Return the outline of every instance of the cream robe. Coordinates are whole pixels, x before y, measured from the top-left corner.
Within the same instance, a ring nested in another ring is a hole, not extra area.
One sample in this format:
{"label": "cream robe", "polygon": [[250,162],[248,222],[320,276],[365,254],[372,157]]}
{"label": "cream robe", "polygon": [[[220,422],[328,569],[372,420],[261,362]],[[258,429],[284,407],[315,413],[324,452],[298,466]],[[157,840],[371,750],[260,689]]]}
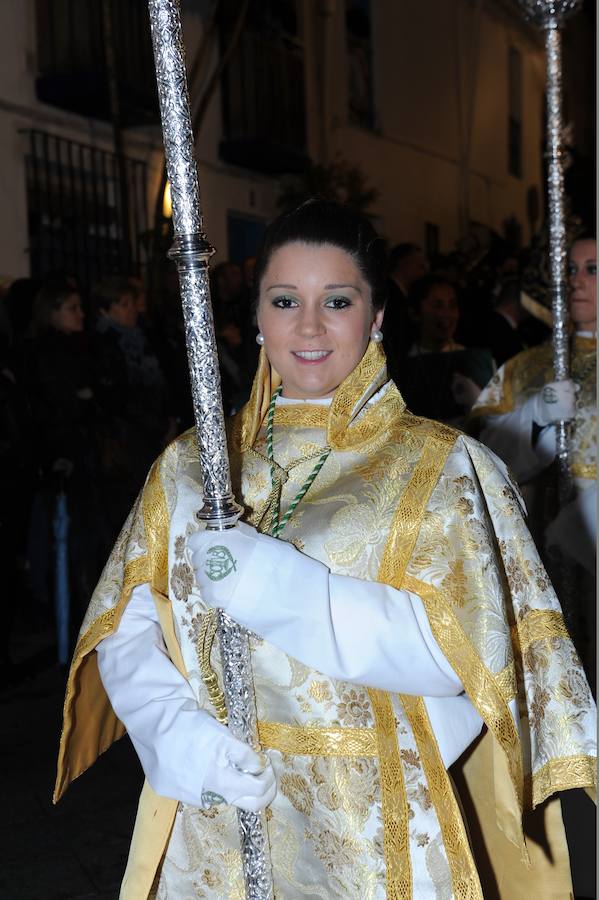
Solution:
{"label": "cream robe", "polygon": [[[557,514],[557,484],[554,469],[549,467],[555,455],[555,442],[548,428],[540,437],[535,448],[532,444],[532,419],[524,404],[546,384],[554,380],[552,348],[550,343],[522,352],[502,366],[481,394],[470,415],[476,434],[506,461],[519,479],[529,512],[529,527],[539,547],[545,548],[545,530]],[[581,622],[577,627],[577,641],[587,669],[594,681],[596,649],[596,583],[591,573],[596,539],[596,516],[592,512],[596,505],[597,455],[596,341],[594,337],[575,334],[571,340],[571,379],[581,387],[576,398],[576,410],[570,435],[571,467],[575,489],[579,497],[589,491],[582,503],[589,512],[585,518],[578,512],[566,520],[558,520],[558,533],[553,539],[569,556],[582,563],[576,570],[576,594],[581,598],[580,607]],[[553,577],[559,578],[559,570],[554,574],[550,567]]]}
{"label": "cream robe", "polygon": [[[359,366],[338,389],[331,407],[283,407],[275,416],[275,454],[279,467],[283,513],[327,442],[333,451],[285,530],[283,537],[336,572],[407,588],[423,598],[434,635],[489,729],[465,765],[467,788],[502,897],[569,896],[569,871],[559,811],[553,803],[543,811],[553,858],[550,864],[534,841],[527,844],[534,865],[527,869],[521,810],[541,803],[556,790],[595,784],[595,709],[554,596],[524,525],[514,489],[484,447],[448,428],[411,416],[386,376],[383,352],[373,343]],[[260,742],[271,754],[280,790],[267,816],[276,892],[278,897],[400,898],[481,898],[483,894],[458,805],[438,750],[422,698],[393,695],[335,681],[307,668],[264,640],[252,638],[252,657]],[[199,473],[193,436],[187,435],[170,446],[152,470],[143,493],[121,535],[88,610],[69,679],[56,796],[121,732],[99,681],[93,648],[118,622],[134,584],[151,583],[171,659],[187,677],[202,707],[213,709],[205,684],[207,668],[198,661],[198,637],[207,612],[195,587],[187,546],[199,501]],[[199,896],[216,898],[244,896],[235,811],[222,807],[203,812],[159,797],[145,784],[121,896],[126,898]],[[276,379],[263,358],[249,404],[233,422],[230,444],[234,483],[249,522],[266,529],[274,501],[264,446],[263,419]],[[211,664],[219,675],[218,653],[213,647]],[[514,699],[520,710],[515,722],[509,707]]]}
{"label": "cream robe", "polygon": [[[572,338],[571,355],[571,379],[580,385],[571,437],[572,473],[583,491],[597,476],[597,458],[596,351],[596,338],[576,335]],[[480,395],[470,414],[472,420],[484,419],[488,416],[502,416],[519,408],[546,384],[554,380],[552,349],[551,344],[544,344],[519,354],[501,367]],[[533,438],[530,432],[525,437],[529,444]]]}

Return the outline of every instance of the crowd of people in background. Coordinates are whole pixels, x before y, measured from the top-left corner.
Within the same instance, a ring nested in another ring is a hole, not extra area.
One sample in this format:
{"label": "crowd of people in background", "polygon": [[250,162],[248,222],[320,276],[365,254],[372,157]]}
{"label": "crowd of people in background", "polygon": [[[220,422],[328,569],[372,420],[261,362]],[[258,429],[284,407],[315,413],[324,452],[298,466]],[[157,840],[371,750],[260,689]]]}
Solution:
{"label": "crowd of people in background", "polygon": [[[86,294],[70,274],[54,273],[42,282],[21,278],[7,287],[0,301],[0,476],[3,501],[0,517],[0,545],[7,589],[29,599],[29,619],[43,627],[53,619],[53,526],[57,495],[66,495],[69,520],[69,553],[72,632],[73,639],[101,568],[155,457],[178,434],[193,425],[183,326],[177,296],[155,303],[140,279],[117,276],[102,279]],[[390,372],[412,412],[467,429],[469,412],[496,371],[519,352],[549,340],[550,328],[529,314],[522,306],[520,276],[526,257],[503,244],[474,269],[457,253],[428,260],[421,247],[403,242],[388,253],[388,298],[382,334]],[[211,287],[225,414],[236,412],[248,397],[258,356],[252,294],[253,257],[241,263],[222,262],[211,269]],[[10,622],[4,629],[0,663],[10,666]]]}

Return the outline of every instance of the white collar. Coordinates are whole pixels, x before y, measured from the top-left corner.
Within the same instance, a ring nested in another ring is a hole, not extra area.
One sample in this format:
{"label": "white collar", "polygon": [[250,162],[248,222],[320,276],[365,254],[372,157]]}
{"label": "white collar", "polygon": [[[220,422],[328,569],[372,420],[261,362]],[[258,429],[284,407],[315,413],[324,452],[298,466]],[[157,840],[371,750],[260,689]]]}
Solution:
{"label": "white collar", "polygon": [[281,396],[277,396],[276,405],[287,406],[310,404],[308,405],[330,406],[332,402],[332,398],[308,399],[304,399],[286,398]]}

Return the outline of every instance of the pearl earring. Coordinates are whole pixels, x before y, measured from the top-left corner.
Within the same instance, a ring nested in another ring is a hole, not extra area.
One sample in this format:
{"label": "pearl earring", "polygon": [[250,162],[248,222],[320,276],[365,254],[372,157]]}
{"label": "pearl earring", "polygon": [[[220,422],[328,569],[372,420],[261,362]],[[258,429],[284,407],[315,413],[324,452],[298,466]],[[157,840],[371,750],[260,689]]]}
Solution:
{"label": "pearl earring", "polygon": [[263,334],[260,331],[256,336],[255,340],[258,345],[263,346],[265,341]]}
{"label": "pearl earring", "polygon": [[370,338],[373,342],[378,343],[382,342],[383,338],[383,334],[381,330],[377,329],[373,329],[371,332]]}

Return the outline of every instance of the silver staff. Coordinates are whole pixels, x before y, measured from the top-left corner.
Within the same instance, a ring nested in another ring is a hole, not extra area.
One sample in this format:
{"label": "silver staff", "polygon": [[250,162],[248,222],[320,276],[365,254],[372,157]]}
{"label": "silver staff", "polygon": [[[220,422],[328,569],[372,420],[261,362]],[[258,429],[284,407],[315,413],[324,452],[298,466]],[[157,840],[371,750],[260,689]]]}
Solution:
{"label": "silver staff", "polygon": [[[178,0],[148,0],[167,172],[170,179],[175,239],[168,256],[176,261],[180,283],[197,439],[203,483],[203,505],[197,516],[208,528],[220,530],[234,526],[243,511],[233,497],[220,386],[220,379],[208,274],[208,261],[214,250],[207,240],[204,229],[194,148]],[[247,632],[219,611],[218,632],[222,658],[224,690],[229,727],[234,735],[252,745],[256,743],[256,715]],[[268,842],[264,816],[238,810],[242,858],[248,900],[272,900],[273,894]]]}
{"label": "silver staff", "polygon": [[[555,380],[567,380],[570,376],[570,365],[568,332],[569,318],[566,281],[567,247],[564,195],[564,171],[562,137],[563,132],[562,111],[562,53],[560,27],[565,18],[577,11],[582,0],[518,0],[526,16],[535,21],[545,33],[547,77],[546,91],[547,105],[548,211],[549,241],[549,266],[551,281],[553,331],[553,366]],[[558,464],[558,495],[560,508],[572,498],[573,484],[570,463],[570,440],[569,423],[561,420],[556,427],[556,453]],[[570,625],[574,625],[571,605],[574,601],[570,584],[563,584],[564,611]],[[564,568],[563,575],[566,582],[570,581]]]}

